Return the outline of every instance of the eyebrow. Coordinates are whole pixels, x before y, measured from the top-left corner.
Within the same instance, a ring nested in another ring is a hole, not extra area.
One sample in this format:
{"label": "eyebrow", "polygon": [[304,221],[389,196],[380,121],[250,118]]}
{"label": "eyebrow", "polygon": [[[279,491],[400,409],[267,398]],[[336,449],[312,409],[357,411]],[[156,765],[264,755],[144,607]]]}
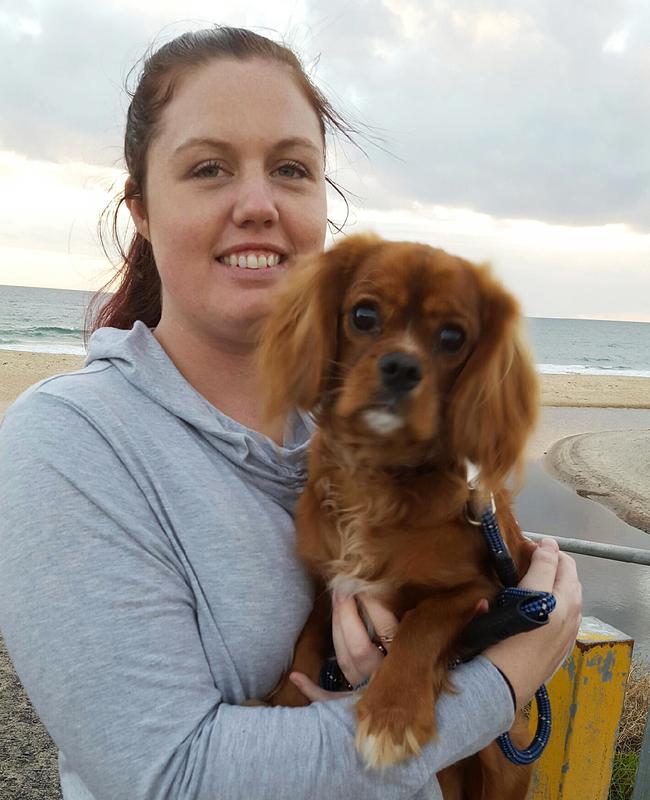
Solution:
{"label": "eyebrow", "polygon": [[[176,148],[173,154],[174,157],[184,151],[193,147],[202,146],[206,145],[229,152],[233,152],[235,148],[233,144],[227,141],[208,137],[191,137]],[[321,156],[321,150],[316,146],[309,139],[301,137],[291,137],[280,140],[271,148],[275,151],[284,149],[295,146],[306,148]]]}

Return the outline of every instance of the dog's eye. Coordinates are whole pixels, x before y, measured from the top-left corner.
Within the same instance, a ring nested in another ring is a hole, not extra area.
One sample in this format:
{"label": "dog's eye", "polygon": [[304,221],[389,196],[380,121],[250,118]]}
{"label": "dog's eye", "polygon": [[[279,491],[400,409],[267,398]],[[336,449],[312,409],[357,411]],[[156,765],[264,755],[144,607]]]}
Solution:
{"label": "dog's eye", "polygon": [[368,333],[378,331],[380,326],[379,310],[372,304],[368,303],[359,303],[350,311],[350,323],[353,329],[359,332]]}
{"label": "dog's eye", "polygon": [[439,330],[438,337],[438,348],[445,353],[458,353],[462,348],[466,339],[465,333],[462,328],[454,325],[446,325]]}

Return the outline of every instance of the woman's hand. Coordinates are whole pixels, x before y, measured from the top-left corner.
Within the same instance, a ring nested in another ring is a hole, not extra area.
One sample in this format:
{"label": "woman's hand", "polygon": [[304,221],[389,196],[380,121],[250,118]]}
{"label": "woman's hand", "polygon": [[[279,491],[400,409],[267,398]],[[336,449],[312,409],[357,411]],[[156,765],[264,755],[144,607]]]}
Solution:
{"label": "woman's hand", "polygon": [[522,708],[530,701],[540,685],[548,681],[560,667],[573,648],[581,620],[582,604],[582,588],[577,576],[575,560],[560,551],[555,539],[544,539],[535,549],[532,556],[530,568],[518,586],[523,588],[554,593],[557,605],[550,615],[548,624],[536,630],[513,636],[486,649],[483,654],[507,676],[515,693],[517,707]]}
{"label": "woman's hand", "polygon": [[[332,634],[338,665],[349,683],[353,686],[361,684],[377,670],[383,659],[383,654],[369,636],[364,622],[359,612],[359,603],[365,617],[370,621],[377,637],[387,651],[390,647],[390,641],[397,630],[398,622],[395,616],[389,611],[373,596],[361,593],[355,597],[335,592],[332,598],[333,611],[332,618]],[[290,679],[310,701],[321,701],[339,698],[345,693],[327,691],[319,687],[303,674],[298,672],[290,674]]]}

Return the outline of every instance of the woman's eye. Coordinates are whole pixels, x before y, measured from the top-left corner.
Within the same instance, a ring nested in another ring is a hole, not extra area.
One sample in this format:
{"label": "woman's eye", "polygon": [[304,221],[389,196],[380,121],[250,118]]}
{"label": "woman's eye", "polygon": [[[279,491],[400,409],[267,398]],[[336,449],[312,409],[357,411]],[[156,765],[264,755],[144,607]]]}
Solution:
{"label": "woman's eye", "polygon": [[219,163],[214,161],[210,161],[196,167],[192,172],[192,176],[201,178],[205,177],[208,178],[221,176],[225,170],[223,168]]}
{"label": "woman's eye", "polygon": [[297,162],[288,162],[277,168],[276,172],[282,176],[280,177],[295,178],[305,178],[309,176],[308,172],[302,165]]}
{"label": "woman's eye", "polygon": [[373,304],[367,303],[359,303],[350,311],[350,324],[354,331],[365,333],[377,332],[380,328],[380,318],[378,309]]}
{"label": "woman's eye", "polygon": [[437,345],[438,349],[446,353],[456,353],[460,351],[465,343],[466,337],[464,330],[458,326],[452,325],[446,325],[439,330],[438,334]]}

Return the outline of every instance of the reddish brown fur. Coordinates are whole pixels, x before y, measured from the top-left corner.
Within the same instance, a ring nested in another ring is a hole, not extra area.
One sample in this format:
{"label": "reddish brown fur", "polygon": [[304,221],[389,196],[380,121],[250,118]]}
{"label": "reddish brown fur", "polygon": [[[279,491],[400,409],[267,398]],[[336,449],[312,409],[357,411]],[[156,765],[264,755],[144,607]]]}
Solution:
{"label": "reddish brown fur", "polygon": [[[537,406],[537,386],[534,369],[519,336],[520,314],[516,303],[486,268],[420,244],[386,242],[371,236],[355,236],[322,255],[307,260],[287,279],[260,341],[260,363],[268,393],[269,418],[277,417],[295,406],[315,411],[318,425],[311,449],[308,484],[297,508],[298,551],[321,584],[374,591],[397,615],[401,623],[389,653],[357,704],[358,745],[372,763],[384,766],[410,755],[435,734],[434,701],[449,684],[447,666],[457,640],[481,598],[493,599],[499,588],[480,533],[465,521],[464,510],[470,496],[464,468],[467,459],[480,466],[483,484],[495,493],[502,530],[521,573],[528,567],[529,551],[514,519],[503,482],[522,457],[524,443],[534,423]],[[494,745],[440,775],[446,798],[524,799],[529,771],[509,764]],[[400,350],[418,358],[422,379],[416,388],[390,406],[404,423],[398,431],[380,433],[372,430],[363,415],[370,408],[386,408],[377,365],[381,356]],[[324,591],[298,642],[293,666],[316,679],[327,639],[329,597]],[[381,329],[369,335],[352,329],[349,310],[361,300],[372,300],[381,313]],[[458,353],[439,352],[434,345],[440,326],[451,323],[464,329],[467,342]],[[285,678],[272,700],[279,705],[298,705],[307,702]]]}

